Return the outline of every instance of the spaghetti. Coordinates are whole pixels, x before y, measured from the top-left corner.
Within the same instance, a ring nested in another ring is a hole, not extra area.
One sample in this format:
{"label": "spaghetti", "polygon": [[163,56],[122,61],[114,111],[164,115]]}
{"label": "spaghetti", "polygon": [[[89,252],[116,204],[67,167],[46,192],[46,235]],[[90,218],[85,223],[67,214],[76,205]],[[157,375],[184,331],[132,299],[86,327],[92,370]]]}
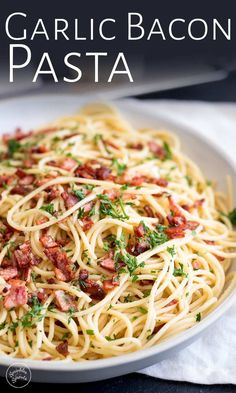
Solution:
{"label": "spaghetti", "polygon": [[236,255],[236,236],[232,226],[232,191],[227,195],[215,191],[215,186],[206,181],[197,165],[181,152],[178,137],[165,131],[150,129],[136,130],[112,108],[105,105],[91,105],[82,109],[79,115],[64,118],[36,131],[25,133],[18,129],[14,135],[3,135],[1,142],[0,186],[1,190],[0,213],[0,353],[19,358],[50,360],[68,359],[82,361],[116,356],[152,346],[195,325],[219,304],[235,284],[235,273],[227,274],[231,261]]}

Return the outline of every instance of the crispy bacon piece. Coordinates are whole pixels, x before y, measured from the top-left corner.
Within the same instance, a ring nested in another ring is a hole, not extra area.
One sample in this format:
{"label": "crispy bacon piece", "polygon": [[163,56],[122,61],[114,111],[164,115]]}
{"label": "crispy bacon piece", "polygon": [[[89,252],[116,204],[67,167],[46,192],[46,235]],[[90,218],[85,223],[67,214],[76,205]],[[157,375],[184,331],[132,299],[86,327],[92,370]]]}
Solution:
{"label": "crispy bacon piece", "polygon": [[149,143],[148,141],[148,146],[150,151],[158,158],[162,160],[164,159],[166,154],[164,148],[155,142],[154,141],[150,141]]}
{"label": "crispy bacon piece", "polygon": [[32,268],[30,267],[26,267],[28,268],[22,269],[22,273],[21,276],[22,280],[26,282],[27,283],[29,283],[31,280],[31,276]]}
{"label": "crispy bacon piece", "polygon": [[187,222],[180,224],[182,225],[170,227],[165,230],[165,232],[170,239],[179,238],[184,237],[185,233],[186,230],[190,230],[194,231],[199,225],[199,223],[194,221],[185,221]]}
{"label": "crispy bacon piece", "polygon": [[33,187],[29,186],[19,185],[17,185],[11,189],[10,194],[12,195],[17,194],[23,196],[27,195],[29,193],[33,190]]}
{"label": "crispy bacon piece", "polygon": [[162,178],[153,178],[152,180],[152,184],[153,183],[161,187],[167,187],[168,185],[168,181],[166,179]]}
{"label": "crispy bacon piece", "polygon": [[67,294],[62,290],[56,290],[55,293],[55,301],[57,305],[61,311],[66,312],[72,309],[76,310],[77,308],[76,304],[74,300],[71,296]]}
{"label": "crispy bacon piece", "polygon": [[76,167],[77,163],[75,160],[69,157],[67,158],[66,158],[61,162],[59,162],[51,161],[47,164],[54,167],[60,168],[67,171],[71,171],[72,169]]}
{"label": "crispy bacon piece", "polygon": [[143,144],[141,143],[131,143],[131,145],[130,143],[128,147],[131,149],[140,150],[144,149],[143,148]]}
{"label": "crispy bacon piece", "polygon": [[147,205],[146,204],[143,208],[146,213],[148,217],[155,217],[155,215],[151,207]]}
{"label": "crispy bacon piece", "polygon": [[0,187],[5,187],[3,186],[11,184],[12,180],[13,180],[13,176],[3,175],[1,175],[0,178]]}
{"label": "crispy bacon piece", "polygon": [[16,267],[12,267],[8,266],[10,267],[0,268],[0,277],[2,277],[5,281],[9,281],[7,280],[14,278],[18,276],[18,271]]}
{"label": "crispy bacon piece", "polygon": [[25,132],[22,131],[21,128],[17,127],[14,134],[3,134],[2,138],[4,143],[8,143],[9,140],[15,140],[19,141],[32,135],[33,131]]}
{"label": "crispy bacon piece", "polygon": [[60,270],[62,274],[60,278],[61,280],[63,277],[63,281],[71,281],[74,277],[74,273],[71,268],[71,262],[67,255],[65,251],[61,249],[57,246],[58,247],[46,248],[44,252],[50,261],[54,264],[55,268],[59,269]]}
{"label": "crispy bacon piece", "polygon": [[94,179],[96,178],[96,170],[91,167],[91,166],[87,164],[83,164],[78,167],[75,172],[75,176],[83,178]]}
{"label": "crispy bacon piece", "polygon": [[103,193],[105,196],[106,194],[108,198],[112,201],[116,200],[120,195],[120,194],[119,190],[114,189],[116,188],[110,188],[112,189],[104,190]]}
{"label": "crispy bacon piece", "polygon": [[83,229],[83,231],[88,231],[94,224],[93,220],[90,217],[86,216],[87,217],[83,217],[81,221],[82,221]]}
{"label": "crispy bacon piece", "polygon": [[153,285],[154,281],[155,280],[147,279],[142,279],[144,280],[139,280],[139,284],[142,286],[151,285]]}
{"label": "crispy bacon piece", "polygon": [[202,206],[205,201],[205,198],[201,198],[203,199],[195,200],[195,201],[193,205],[193,207],[197,208]]}
{"label": "crispy bacon piece", "polygon": [[48,248],[56,247],[58,246],[57,242],[54,241],[53,238],[49,235],[46,234],[44,235],[40,238],[40,242],[42,243],[43,247]]}
{"label": "crispy bacon piece", "polygon": [[196,260],[195,259],[192,263],[193,270],[194,269],[196,270],[200,268],[200,263]]}
{"label": "crispy bacon piece", "polygon": [[215,245],[215,242],[211,240],[204,240],[205,243],[209,245]]}
{"label": "crispy bacon piece", "polygon": [[31,168],[32,168],[32,166],[36,164],[36,159],[35,161],[32,157],[28,157],[30,158],[25,158],[27,159],[23,160],[22,165],[23,167],[28,169]]}
{"label": "crispy bacon piece", "polygon": [[8,281],[11,286],[9,292],[6,296],[4,300],[4,306],[7,310],[27,304],[28,298],[27,290],[23,281],[16,279],[12,279]]}
{"label": "crispy bacon piece", "polygon": [[33,175],[29,175],[31,174],[27,175],[19,180],[18,183],[21,186],[26,186],[30,185],[34,182],[35,178],[35,176]]}
{"label": "crispy bacon piece", "polygon": [[0,242],[2,241],[7,242],[12,236],[14,232],[14,230],[8,223],[6,219],[2,219],[0,222]]}
{"label": "crispy bacon piece", "polygon": [[95,173],[96,179],[101,180],[106,180],[110,178],[111,173],[111,169],[107,167],[103,166],[99,166],[101,167],[97,168]]}
{"label": "crispy bacon piece", "polygon": [[185,218],[185,217],[180,209],[177,204],[176,204],[171,196],[168,196],[169,206],[173,216],[178,216],[183,218],[184,220]]}
{"label": "crispy bacon piece", "polygon": [[147,241],[143,240],[142,241],[138,241],[138,242],[129,246],[129,253],[135,256],[137,256],[146,251],[149,250],[150,247]]}
{"label": "crispy bacon piece", "polygon": [[34,153],[41,154],[45,153],[49,151],[47,147],[42,145],[43,146],[33,147],[31,150],[31,152]]}
{"label": "crispy bacon piece", "polygon": [[78,197],[75,197],[77,196],[71,193],[67,193],[69,192],[64,191],[61,195],[65,203],[66,208],[69,209],[75,205],[75,204],[79,202],[79,201]]}
{"label": "crispy bacon piece", "polygon": [[97,300],[101,300],[105,297],[105,293],[103,288],[95,281],[88,278],[89,277],[88,272],[86,269],[84,269],[80,271],[79,276],[79,282],[81,290],[86,293],[90,294],[91,298]]}
{"label": "crispy bacon piece", "polygon": [[19,248],[15,250],[13,254],[15,259],[16,259],[17,263],[20,268],[24,268],[35,265],[39,264],[40,260],[33,254],[31,248],[29,240],[18,247]]}
{"label": "crispy bacon piece", "polygon": [[103,142],[104,144],[114,148],[115,149],[119,150],[119,146],[113,142],[108,140],[106,141],[103,140]]}
{"label": "crispy bacon piece", "polygon": [[177,299],[173,299],[173,300],[169,302],[166,306],[167,307],[174,305],[175,305],[179,302],[178,301]]}
{"label": "crispy bacon piece", "polygon": [[134,230],[136,236],[140,238],[144,237],[145,233],[145,229],[143,224],[139,224]]}
{"label": "crispy bacon piece", "polygon": [[64,341],[56,346],[56,350],[61,354],[66,357],[68,354],[69,356],[68,346],[68,342],[69,341],[65,340]]}
{"label": "crispy bacon piece", "polygon": [[146,180],[147,179],[146,176],[136,175],[138,176],[135,176],[130,180],[127,182],[132,186],[137,186],[137,187],[142,185]]}
{"label": "crispy bacon piece", "polygon": [[173,216],[170,214],[167,215],[167,220],[169,224],[169,225],[173,226],[177,226],[177,227],[185,223],[186,221],[185,217],[179,216]]}
{"label": "crispy bacon piece", "polygon": [[88,270],[84,269],[82,269],[79,273],[79,279],[83,281],[87,279],[89,276]]}
{"label": "crispy bacon piece", "polygon": [[187,211],[190,211],[191,207],[189,204],[184,204],[180,206],[182,207],[182,208]]}
{"label": "crispy bacon piece", "polygon": [[104,280],[103,283],[103,288],[105,292],[109,292],[111,290],[115,288],[113,287],[119,286],[120,283],[117,275],[115,275],[111,278],[113,279]]}
{"label": "crispy bacon piece", "polygon": [[116,270],[116,266],[114,258],[113,260],[114,254],[114,252],[112,251],[110,251],[109,254],[104,257],[100,263],[100,266],[107,270],[111,272],[115,272]]}

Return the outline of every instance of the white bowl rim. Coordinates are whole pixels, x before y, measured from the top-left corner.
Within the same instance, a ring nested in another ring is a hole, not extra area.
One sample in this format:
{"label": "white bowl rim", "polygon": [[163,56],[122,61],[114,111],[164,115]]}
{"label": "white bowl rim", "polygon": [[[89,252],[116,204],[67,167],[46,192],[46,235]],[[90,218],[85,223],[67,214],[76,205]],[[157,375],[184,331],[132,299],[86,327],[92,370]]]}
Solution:
{"label": "white bowl rim", "polygon": [[[236,299],[236,288],[234,288],[221,304],[208,315],[198,324],[187,330],[182,332],[171,338],[161,343],[149,348],[139,350],[128,354],[96,360],[77,362],[65,360],[51,361],[36,360],[27,358],[15,358],[5,355],[0,355],[0,366],[8,367],[14,363],[21,363],[28,366],[33,370],[41,370],[51,372],[63,371],[64,372],[76,372],[91,371],[101,369],[107,369],[126,364],[135,363],[138,357],[139,362],[146,359],[165,352],[189,341],[193,338],[201,333],[211,325],[225,313],[233,304]],[[236,182],[236,169],[232,160],[220,146],[203,134],[198,134],[185,125],[180,128],[185,132],[192,135],[207,145],[217,153],[230,167],[234,173]],[[48,94],[28,95],[23,97],[13,98],[10,97],[0,101],[0,104],[15,101],[19,101],[45,99],[60,99],[60,97],[71,99],[76,98],[76,94],[68,94],[66,93],[59,96],[55,94]],[[139,110],[146,111],[138,101],[131,99],[118,100],[108,101],[120,105],[129,105],[134,108],[139,106]],[[78,99],[78,106],[83,102],[88,100],[82,96],[82,101]],[[166,119],[169,124],[175,125],[174,120]],[[165,116],[161,117],[158,113],[157,120],[161,119],[165,120]],[[147,112],[147,116],[155,117],[155,114]],[[88,98],[91,102],[91,97]]]}

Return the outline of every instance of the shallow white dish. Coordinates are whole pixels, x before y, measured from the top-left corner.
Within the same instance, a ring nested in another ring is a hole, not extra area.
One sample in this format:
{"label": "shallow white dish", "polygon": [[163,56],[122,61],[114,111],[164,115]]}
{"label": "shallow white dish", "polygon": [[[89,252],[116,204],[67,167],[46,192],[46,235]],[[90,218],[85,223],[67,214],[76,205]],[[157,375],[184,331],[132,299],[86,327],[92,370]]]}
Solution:
{"label": "shallow white dish", "polygon": [[[196,326],[154,347],[114,358],[78,363],[73,363],[66,361],[35,361],[27,359],[18,360],[4,356],[0,356],[0,375],[4,375],[7,367],[12,364],[21,362],[31,368],[33,381],[46,382],[90,382],[129,373],[146,367],[166,358],[171,357],[174,352],[183,348],[195,340],[219,318],[232,304],[236,299],[236,288],[221,305]],[[182,149],[200,166],[207,178],[217,180],[221,189],[225,188],[225,175],[229,173],[233,177],[234,189],[236,184],[236,170],[233,164],[215,144],[206,138],[196,134],[193,130],[184,128],[146,109],[140,102],[132,100],[115,101],[115,104],[133,125],[139,127],[163,127],[178,134],[182,143]],[[0,102],[0,133],[13,131],[18,126],[27,129],[46,123],[58,117],[76,112],[85,101],[73,95],[43,96],[19,98]],[[230,269],[236,270],[236,260]]]}

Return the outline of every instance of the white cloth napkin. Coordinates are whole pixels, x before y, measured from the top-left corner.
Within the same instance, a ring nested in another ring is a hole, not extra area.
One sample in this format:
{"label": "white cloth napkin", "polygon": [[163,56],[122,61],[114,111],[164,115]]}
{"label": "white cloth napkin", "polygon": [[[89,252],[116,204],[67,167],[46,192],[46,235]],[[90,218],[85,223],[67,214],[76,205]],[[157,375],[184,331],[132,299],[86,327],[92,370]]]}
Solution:
{"label": "white cloth napkin", "polygon": [[[184,381],[205,384],[222,384],[227,383],[236,384],[236,302],[233,307],[203,335],[200,339],[171,357],[141,371],[140,372],[151,376],[169,380]],[[150,100],[141,104],[146,106],[147,111],[154,111],[167,119],[174,120],[178,125],[189,126],[198,132],[206,134],[220,144],[236,163],[236,104],[192,102],[174,101],[156,101]]]}

